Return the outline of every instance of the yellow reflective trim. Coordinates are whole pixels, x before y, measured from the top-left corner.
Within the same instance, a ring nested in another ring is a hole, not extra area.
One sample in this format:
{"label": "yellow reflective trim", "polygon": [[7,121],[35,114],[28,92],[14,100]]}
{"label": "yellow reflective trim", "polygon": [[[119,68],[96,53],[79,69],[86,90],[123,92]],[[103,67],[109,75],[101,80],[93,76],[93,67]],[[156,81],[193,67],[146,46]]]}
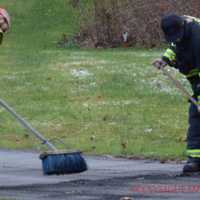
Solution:
{"label": "yellow reflective trim", "polygon": [[187,150],[188,153],[200,153],[200,149],[193,149],[191,150]]}
{"label": "yellow reflective trim", "polygon": [[192,153],[196,154],[199,153],[200,155],[200,149],[194,149],[190,150],[187,150],[187,153]]}
{"label": "yellow reflective trim", "polygon": [[200,105],[200,95],[197,97],[198,101],[198,105]]}
{"label": "yellow reflective trim", "polygon": [[188,75],[186,75],[187,78],[197,75],[199,75],[200,74],[200,70],[198,69],[194,69],[190,71]]}
{"label": "yellow reflective trim", "polygon": [[191,70],[191,72],[196,72],[196,73],[200,72],[199,69],[196,68],[196,69]]}
{"label": "yellow reflective trim", "polygon": [[165,57],[166,57],[171,61],[177,60],[176,59],[176,55],[173,50],[169,49],[167,49],[163,55]]}
{"label": "yellow reflective trim", "polygon": [[192,16],[186,15],[183,16],[187,18],[186,19],[197,22],[198,23],[200,23],[200,19]]}
{"label": "yellow reflective trim", "polygon": [[200,155],[189,155],[190,157],[195,158],[200,158]]}
{"label": "yellow reflective trim", "polygon": [[200,149],[194,149],[190,150],[187,150],[187,155],[191,157],[195,157],[193,158],[197,157],[195,158],[200,158]]}

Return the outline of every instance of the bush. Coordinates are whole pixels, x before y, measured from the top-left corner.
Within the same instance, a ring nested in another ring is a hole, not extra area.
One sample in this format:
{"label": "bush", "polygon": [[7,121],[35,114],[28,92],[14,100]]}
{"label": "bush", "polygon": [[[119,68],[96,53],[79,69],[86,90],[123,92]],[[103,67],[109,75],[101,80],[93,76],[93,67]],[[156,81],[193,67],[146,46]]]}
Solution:
{"label": "bush", "polygon": [[[131,46],[153,47],[157,47],[161,45],[163,38],[162,33],[160,29],[160,20],[163,15],[170,13],[176,13],[182,15],[191,15],[196,17],[200,17],[199,8],[200,10],[200,1],[196,0],[164,0],[166,1],[160,0],[116,0],[93,0],[94,4],[90,13],[91,16],[88,21],[84,21],[84,25],[82,26],[81,33],[82,42],[88,40],[91,44],[87,46],[96,47],[114,47],[123,46],[127,47]],[[123,33],[125,33],[124,35],[128,36],[127,40],[123,37]]]}

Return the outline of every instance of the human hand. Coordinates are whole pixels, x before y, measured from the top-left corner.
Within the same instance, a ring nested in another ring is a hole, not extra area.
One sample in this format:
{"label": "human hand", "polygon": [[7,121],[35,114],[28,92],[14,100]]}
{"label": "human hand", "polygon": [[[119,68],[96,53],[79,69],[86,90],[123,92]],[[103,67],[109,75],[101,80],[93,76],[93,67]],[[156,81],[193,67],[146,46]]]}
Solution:
{"label": "human hand", "polygon": [[152,64],[155,68],[159,69],[163,68],[168,64],[160,58],[159,58],[155,60],[154,60]]}

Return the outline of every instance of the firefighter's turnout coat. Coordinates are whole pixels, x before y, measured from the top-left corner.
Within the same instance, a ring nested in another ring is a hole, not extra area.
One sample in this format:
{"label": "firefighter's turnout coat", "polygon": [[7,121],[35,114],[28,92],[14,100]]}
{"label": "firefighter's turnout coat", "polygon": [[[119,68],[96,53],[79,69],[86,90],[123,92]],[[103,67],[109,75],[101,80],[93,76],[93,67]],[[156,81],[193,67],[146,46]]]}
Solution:
{"label": "firefighter's turnout coat", "polygon": [[[190,83],[193,91],[193,95],[200,104],[200,20],[196,18],[188,16],[184,16],[184,37],[181,41],[174,44],[172,43],[168,49],[167,49],[163,55],[163,60],[173,67],[179,70],[183,74],[184,74]],[[200,160],[200,114],[197,109],[197,108],[194,104],[190,103],[189,116],[189,125],[187,137],[187,153],[189,157]]]}

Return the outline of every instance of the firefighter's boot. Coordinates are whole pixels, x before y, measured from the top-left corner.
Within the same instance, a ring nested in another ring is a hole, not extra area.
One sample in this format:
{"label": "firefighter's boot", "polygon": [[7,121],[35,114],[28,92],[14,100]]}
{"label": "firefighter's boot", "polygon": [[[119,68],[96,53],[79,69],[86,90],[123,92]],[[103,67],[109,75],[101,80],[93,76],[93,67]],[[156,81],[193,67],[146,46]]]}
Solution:
{"label": "firefighter's boot", "polygon": [[195,159],[189,158],[186,164],[184,165],[183,170],[183,174],[187,174],[200,173],[200,159]]}

